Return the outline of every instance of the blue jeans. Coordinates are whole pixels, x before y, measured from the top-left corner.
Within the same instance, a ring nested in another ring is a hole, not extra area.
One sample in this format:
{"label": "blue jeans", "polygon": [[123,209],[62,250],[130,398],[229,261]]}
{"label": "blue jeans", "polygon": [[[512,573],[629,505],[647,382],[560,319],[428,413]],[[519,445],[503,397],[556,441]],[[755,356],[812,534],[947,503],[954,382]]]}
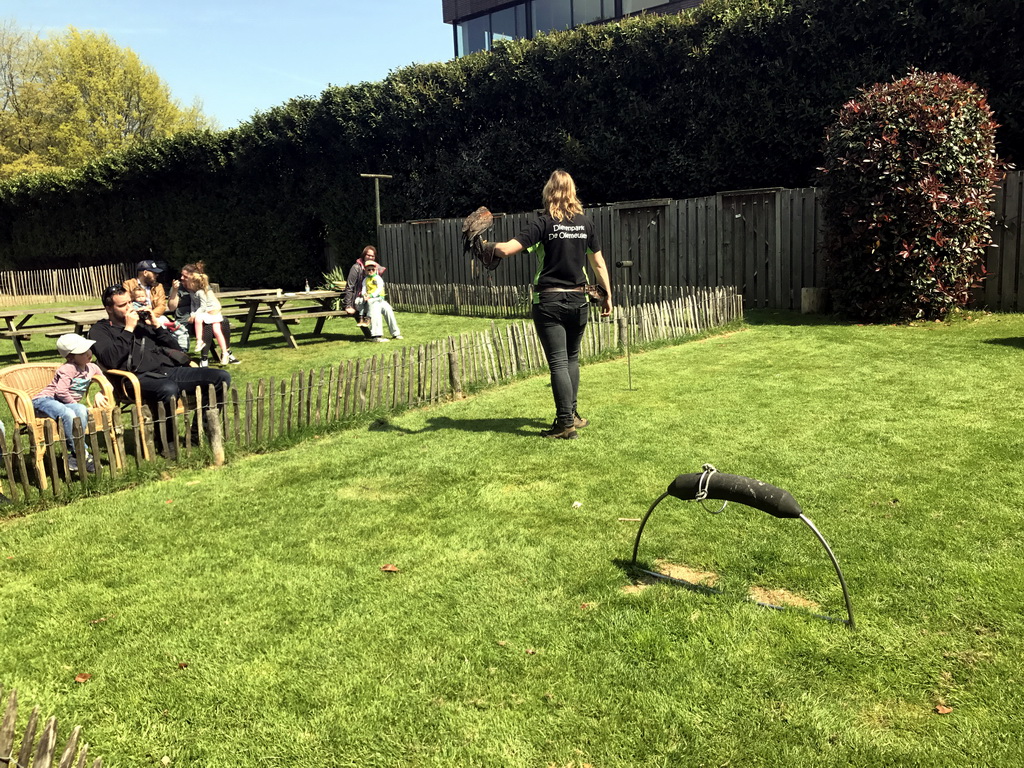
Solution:
{"label": "blue jeans", "polygon": [[579,380],[579,351],[588,318],[587,296],[579,292],[541,293],[539,303],[533,305],[532,312],[534,323],[549,366],[552,391],[559,425],[565,426],[573,423],[573,416],[576,411]]}
{"label": "blue jeans", "polygon": [[88,409],[80,403],[65,404],[51,397],[39,397],[32,400],[33,407],[38,414],[63,422],[65,432],[67,449],[70,455],[76,455],[73,440],[73,430],[76,416],[80,422],[83,435],[87,432],[88,420]]}

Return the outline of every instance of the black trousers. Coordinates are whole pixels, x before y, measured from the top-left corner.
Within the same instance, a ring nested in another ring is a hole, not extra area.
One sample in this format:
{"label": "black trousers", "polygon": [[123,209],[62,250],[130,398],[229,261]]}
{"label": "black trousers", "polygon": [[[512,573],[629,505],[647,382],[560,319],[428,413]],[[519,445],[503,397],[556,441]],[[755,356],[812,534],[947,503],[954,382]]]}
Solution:
{"label": "black trousers", "polygon": [[551,385],[556,411],[556,418],[562,426],[573,423],[573,415],[576,411],[579,382],[579,351],[588,318],[587,296],[580,292],[540,293],[539,303],[533,305],[532,312],[534,323],[549,366]]}
{"label": "black trousers", "polygon": [[[162,374],[141,374],[139,378],[142,399],[149,405],[154,417],[157,449],[161,451],[166,447],[162,443],[160,424],[156,422],[159,414],[159,403],[164,405],[165,420],[174,416],[177,398],[182,394],[190,395],[195,392],[196,387],[202,387],[204,411],[213,407],[206,394],[209,385],[214,385],[219,403],[223,403],[231,383],[231,375],[226,371],[214,368],[181,367],[167,368]],[[193,431],[197,431],[197,425],[192,424]]]}

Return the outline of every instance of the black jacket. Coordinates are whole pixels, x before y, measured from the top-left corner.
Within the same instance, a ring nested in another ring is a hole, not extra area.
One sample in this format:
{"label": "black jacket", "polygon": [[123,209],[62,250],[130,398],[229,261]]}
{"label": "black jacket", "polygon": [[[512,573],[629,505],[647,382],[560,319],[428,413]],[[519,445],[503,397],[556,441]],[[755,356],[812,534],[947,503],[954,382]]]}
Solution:
{"label": "black jacket", "polygon": [[115,326],[107,319],[92,326],[88,337],[96,342],[93,349],[96,358],[100,365],[107,369],[111,368],[131,371],[140,374],[162,375],[177,365],[166,355],[160,351],[161,347],[176,350],[181,350],[175,338],[167,329],[142,323],[138,324],[132,333],[123,326]]}

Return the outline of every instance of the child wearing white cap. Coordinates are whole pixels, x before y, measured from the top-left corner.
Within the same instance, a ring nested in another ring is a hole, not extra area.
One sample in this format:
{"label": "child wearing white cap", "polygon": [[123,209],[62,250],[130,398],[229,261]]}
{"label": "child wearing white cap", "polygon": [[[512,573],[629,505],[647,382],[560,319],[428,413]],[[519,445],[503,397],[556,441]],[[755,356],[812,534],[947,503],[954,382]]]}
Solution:
{"label": "child wearing white cap", "polygon": [[[63,422],[69,454],[69,468],[77,472],[79,464],[72,438],[75,417],[80,421],[83,432],[87,429],[88,411],[82,401],[94,377],[102,371],[91,361],[93,341],[74,333],[61,335],[56,342],[57,351],[68,361],[56,370],[53,380],[31,401],[37,413]],[[85,459],[86,469],[91,472],[96,472],[94,461],[87,451]],[[96,394],[95,401],[97,406],[104,408],[109,406],[103,394]]]}

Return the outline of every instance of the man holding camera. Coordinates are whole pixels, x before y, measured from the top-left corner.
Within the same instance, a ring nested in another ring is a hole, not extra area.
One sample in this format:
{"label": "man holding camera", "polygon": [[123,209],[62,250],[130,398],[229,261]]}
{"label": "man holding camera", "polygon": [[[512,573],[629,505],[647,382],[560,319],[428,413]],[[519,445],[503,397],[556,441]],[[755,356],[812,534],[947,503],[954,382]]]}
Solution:
{"label": "man holding camera", "polygon": [[[97,360],[104,369],[118,369],[131,371],[138,376],[141,395],[156,416],[158,403],[164,403],[165,414],[174,415],[177,397],[182,394],[192,394],[198,386],[205,392],[208,385],[215,385],[221,403],[231,383],[230,373],[219,369],[191,367],[182,364],[187,358],[180,350],[174,336],[151,316],[144,320],[140,319],[138,310],[133,307],[128,292],[121,286],[111,286],[105,290],[102,296],[103,305],[107,313],[107,319],[93,325],[88,337],[96,342],[93,351]],[[158,451],[167,456],[175,454],[175,447],[157,445]],[[160,430],[156,429],[156,434],[159,441]]]}
{"label": "man holding camera", "polygon": [[140,288],[145,291],[154,315],[160,317],[164,315],[168,308],[167,296],[163,285],[158,282],[157,275],[163,271],[153,260],[143,260],[136,264],[137,277],[125,280],[123,285],[130,297]]}

